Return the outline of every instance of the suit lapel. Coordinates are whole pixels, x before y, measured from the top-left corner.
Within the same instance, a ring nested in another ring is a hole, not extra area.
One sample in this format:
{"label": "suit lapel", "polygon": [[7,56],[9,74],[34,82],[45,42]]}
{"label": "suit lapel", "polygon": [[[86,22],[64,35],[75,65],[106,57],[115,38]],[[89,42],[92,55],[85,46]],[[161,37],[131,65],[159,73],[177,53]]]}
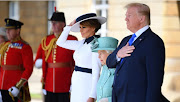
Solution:
{"label": "suit lapel", "polygon": [[140,41],[141,42],[147,37],[145,36],[149,36],[148,35],[151,30],[150,28],[148,29],[144,32],[134,41],[132,45],[136,46],[135,47],[135,49],[138,45],[139,43],[140,45]]}
{"label": "suit lapel", "polygon": [[[135,47],[135,48],[148,36],[149,32],[152,32],[150,28],[149,28],[144,32],[134,41],[132,45],[136,46]],[[120,69],[119,67],[118,72],[122,67],[125,62],[126,62],[127,58],[124,58],[122,64],[121,62],[121,65],[119,61],[120,67],[119,65]],[[121,48],[124,46],[125,46],[126,43],[128,42],[132,35],[127,38],[129,39],[125,41],[125,44],[123,44],[123,46]]]}
{"label": "suit lapel", "polygon": [[120,49],[127,44],[127,43],[131,37],[133,35],[128,36],[125,40],[124,40],[120,46]]}

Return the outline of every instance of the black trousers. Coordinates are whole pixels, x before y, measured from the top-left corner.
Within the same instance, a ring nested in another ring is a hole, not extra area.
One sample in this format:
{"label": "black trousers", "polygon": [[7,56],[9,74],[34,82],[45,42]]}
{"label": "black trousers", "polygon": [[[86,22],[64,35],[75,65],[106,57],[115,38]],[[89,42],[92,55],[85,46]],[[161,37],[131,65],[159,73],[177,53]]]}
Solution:
{"label": "black trousers", "polygon": [[11,96],[9,95],[9,91],[7,90],[0,90],[1,92],[3,102],[18,102],[18,98],[16,97],[14,97],[15,101],[13,101]]}
{"label": "black trousers", "polygon": [[54,93],[47,91],[47,95],[45,95],[45,102],[70,102],[70,97],[69,94],[70,96],[69,92],[67,93]]}

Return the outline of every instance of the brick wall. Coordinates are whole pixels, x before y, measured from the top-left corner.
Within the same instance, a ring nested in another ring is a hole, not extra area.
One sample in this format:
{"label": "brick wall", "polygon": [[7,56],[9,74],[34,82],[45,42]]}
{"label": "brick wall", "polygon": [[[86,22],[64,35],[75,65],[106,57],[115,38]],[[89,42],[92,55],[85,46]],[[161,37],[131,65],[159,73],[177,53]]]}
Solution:
{"label": "brick wall", "polygon": [[46,35],[47,35],[47,24],[48,20],[47,16],[48,2],[44,1],[24,1],[20,2],[20,19],[23,23],[24,21],[24,26],[23,26],[21,34],[22,38],[28,42],[32,47],[34,53],[36,53],[38,47],[42,38]]}
{"label": "brick wall", "polygon": [[[164,6],[165,10],[164,8],[163,26],[163,34],[162,38],[164,39],[166,47],[166,65],[165,65],[167,76],[165,76],[168,80],[169,78],[169,82],[167,85],[163,85],[166,86],[168,87],[163,89],[167,89],[165,91],[166,95],[173,101],[171,102],[180,102],[180,81],[179,83],[180,75],[180,53],[179,55],[180,49],[180,13],[179,15],[180,9],[180,1],[176,1],[168,0],[163,3],[165,4]],[[166,83],[167,83],[166,79],[165,82]]]}
{"label": "brick wall", "polygon": [[163,30],[163,39],[165,40],[166,48],[166,54],[167,58],[166,63],[167,61],[166,65],[166,69],[169,71],[179,71],[180,73],[180,68],[177,67],[180,67],[180,53],[179,55],[180,49],[180,23],[179,23],[180,21],[178,8],[177,1],[166,1],[165,4],[165,12],[164,17],[163,21],[164,19]]}
{"label": "brick wall", "polygon": [[[46,35],[47,35],[47,24],[48,20],[47,16],[48,10],[48,2],[46,1],[19,1],[19,20],[23,22],[25,24],[22,26],[21,33],[22,38],[30,44],[32,48],[34,53],[36,53],[38,47],[42,38]],[[7,1],[0,1],[0,26],[4,26],[5,25],[4,18],[9,17],[9,2]]]}
{"label": "brick wall", "polygon": [[0,1],[0,27],[4,27],[5,25],[4,19],[9,16],[9,3],[5,1]]}

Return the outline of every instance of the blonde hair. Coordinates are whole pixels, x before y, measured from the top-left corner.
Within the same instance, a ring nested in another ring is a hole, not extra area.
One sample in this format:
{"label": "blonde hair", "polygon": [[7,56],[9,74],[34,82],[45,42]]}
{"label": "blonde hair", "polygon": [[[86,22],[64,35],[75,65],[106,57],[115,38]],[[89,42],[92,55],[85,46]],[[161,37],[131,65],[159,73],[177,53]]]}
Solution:
{"label": "blonde hair", "polygon": [[127,9],[131,7],[136,7],[138,11],[138,13],[145,16],[146,18],[147,24],[150,25],[151,24],[150,17],[150,9],[148,5],[140,3],[132,3],[128,4],[124,7],[127,8]]}

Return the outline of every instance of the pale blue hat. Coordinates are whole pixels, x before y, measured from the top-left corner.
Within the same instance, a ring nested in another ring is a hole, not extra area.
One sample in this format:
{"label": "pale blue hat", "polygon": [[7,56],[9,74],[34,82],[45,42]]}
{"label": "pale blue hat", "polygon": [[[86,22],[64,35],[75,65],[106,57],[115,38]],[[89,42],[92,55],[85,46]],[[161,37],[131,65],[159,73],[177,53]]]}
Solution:
{"label": "pale blue hat", "polygon": [[99,50],[115,50],[116,49],[118,44],[118,40],[116,38],[110,37],[101,37],[97,39],[95,39],[91,42],[92,46],[91,45],[92,52],[97,52]]}

